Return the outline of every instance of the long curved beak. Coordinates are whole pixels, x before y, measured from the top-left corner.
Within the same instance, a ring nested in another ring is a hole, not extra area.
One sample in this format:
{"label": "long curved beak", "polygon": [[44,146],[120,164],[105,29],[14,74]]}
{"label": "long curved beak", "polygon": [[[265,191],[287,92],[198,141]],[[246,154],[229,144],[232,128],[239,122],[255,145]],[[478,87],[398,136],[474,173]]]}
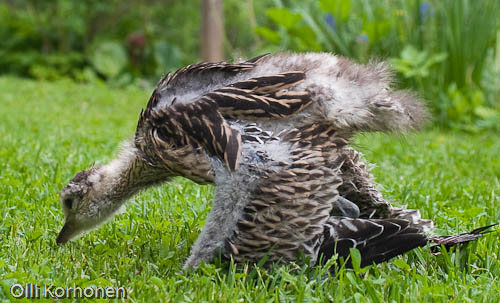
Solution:
{"label": "long curved beak", "polygon": [[75,235],[77,231],[70,222],[66,222],[60,232],[56,240],[56,243],[59,245],[63,244],[67,242]]}

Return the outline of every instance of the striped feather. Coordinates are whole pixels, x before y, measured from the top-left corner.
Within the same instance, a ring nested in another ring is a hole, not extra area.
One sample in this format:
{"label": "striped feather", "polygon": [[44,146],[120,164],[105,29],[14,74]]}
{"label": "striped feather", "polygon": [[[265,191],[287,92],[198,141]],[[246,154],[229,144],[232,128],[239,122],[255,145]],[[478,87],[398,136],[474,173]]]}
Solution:
{"label": "striped feather", "polygon": [[172,74],[168,74],[161,79],[157,85],[158,90],[168,86],[174,86],[179,84],[183,81],[189,82],[194,78],[216,73],[221,73],[229,75],[233,75],[242,72],[252,70],[260,60],[261,60],[270,54],[264,54],[240,63],[214,62],[204,62],[196,64],[192,64],[178,70]]}
{"label": "striped feather", "polygon": [[356,219],[335,217],[331,217],[326,225],[325,232],[325,241],[321,244],[320,252],[323,256],[322,260],[326,261],[336,253],[345,260],[348,267],[352,267],[352,261],[349,257],[350,253],[350,248],[355,248],[359,250],[361,255],[361,262],[360,266],[364,267],[373,263],[378,263],[383,262],[410,250],[427,244],[427,237],[418,229],[410,227],[409,222],[404,220],[390,219]]}
{"label": "striped feather", "polygon": [[[315,260],[320,246],[320,239],[323,235],[323,225],[327,222],[334,202],[338,196],[337,187],[341,184],[341,180],[338,176],[338,167],[329,165],[330,159],[336,157],[335,149],[340,150],[343,146],[344,141],[332,140],[337,134],[331,129],[319,124],[314,124],[307,127],[310,131],[305,139],[303,132],[291,131],[280,135],[280,139],[286,144],[290,142],[293,155],[290,163],[269,163],[269,170],[262,175],[254,191],[248,193],[251,197],[250,201],[244,208],[241,218],[236,224],[236,232],[226,242],[226,253],[230,254],[237,261],[258,261],[262,258],[267,257],[269,262],[295,260],[302,251]],[[302,148],[310,146],[311,142],[303,144],[297,144],[292,142],[309,140],[313,133],[319,137],[321,141],[314,140],[316,145],[314,149]],[[250,126],[245,129],[258,137],[258,127]]]}
{"label": "striped feather", "polygon": [[188,104],[179,104],[160,111],[151,113],[150,118],[152,127],[156,129],[159,136],[162,140],[170,142],[174,146],[180,147],[186,145],[197,147],[201,146],[209,155],[218,157],[224,161],[230,171],[237,170],[241,151],[241,137],[238,131],[232,128],[218,111],[216,104],[207,99],[202,99],[197,102]]}
{"label": "striped feather", "polygon": [[220,110],[225,117],[233,119],[251,120],[258,119],[280,119],[288,117],[301,111],[311,104],[312,101],[307,91],[292,91],[288,90],[304,81],[305,75],[303,72],[288,72],[274,75],[253,78],[232,84],[228,87],[222,88],[207,94],[204,97],[215,101],[219,106]]}

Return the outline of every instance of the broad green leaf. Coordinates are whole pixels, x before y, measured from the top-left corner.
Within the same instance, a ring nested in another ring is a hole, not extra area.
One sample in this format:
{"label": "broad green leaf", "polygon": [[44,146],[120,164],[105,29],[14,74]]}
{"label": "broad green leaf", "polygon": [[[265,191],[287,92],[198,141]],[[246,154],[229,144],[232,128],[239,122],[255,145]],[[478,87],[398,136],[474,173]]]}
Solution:
{"label": "broad green leaf", "polygon": [[149,278],[149,282],[150,282],[154,284],[160,288],[161,288],[165,285],[164,284],[163,280],[155,276],[153,276]]}
{"label": "broad green leaf", "polygon": [[312,51],[310,50],[319,51],[321,50],[321,46],[317,43],[317,39],[312,38],[316,36],[314,31],[308,26],[297,26],[289,30],[289,33],[293,36],[299,38],[302,42],[307,50]]}
{"label": "broad green leaf", "polygon": [[350,248],[350,255],[352,262],[353,267],[356,272],[358,272],[360,268],[361,262],[361,255],[359,250],[355,248]]}
{"label": "broad green leaf", "polygon": [[256,33],[270,42],[274,44],[279,44],[281,39],[279,34],[276,32],[269,29],[265,27],[256,27],[255,30]]}
{"label": "broad green leaf", "polygon": [[266,13],[272,20],[278,24],[283,26],[287,29],[291,29],[293,27],[299,22],[302,20],[301,14],[293,13],[289,10],[285,8],[271,8],[266,11]]}
{"label": "broad green leaf", "polygon": [[399,258],[395,260],[394,260],[393,264],[399,268],[406,271],[409,271],[411,268],[403,259]]}
{"label": "broad green leaf", "polygon": [[104,75],[109,78],[113,78],[117,76],[126,66],[128,61],[126,52],[122,44],[114,41],[108,41],[97,45],[92,54],[91,55],[90,60],[94,68],[100,73]]}
{"label": "broad green leaf", "polygon": [[428,61],[432,64],[438,63],[443,61],[448,57],[447,53],[439,53],[431,56]]}
{"label": "broad green leaf", "polygon": [[500,117],[500,112],[491,108],[483,106],[479,106],[475,108],[474,109],[474,114],[483,119],[488,119],[496,117]]}
{"label": "broad green leaf", "polygon": [[166,73],[177,68],[181,65],[182,54],[179,49],[179,48],[174,45],[162,40],[154,42],[154,53],[156,64],[157,64],[156,73],[161,75]]}
{"label": "broad green leaf", "polygon": [[389,20],[382,20],[380,21],[370,22],[366,22],[363,26],[363,32],[368,36],[369,40],[370,43],[373,44],[378,41],[390,31],[390,24]]}
{"label": "broad green leaf", "polygon": [[311,37],[315,37],[315,33],[314,32],[310,27],[306,26],[297,26],[293,28],[288,31],[294,36],[304,41],[313,40],[315,39],[311,39]]}

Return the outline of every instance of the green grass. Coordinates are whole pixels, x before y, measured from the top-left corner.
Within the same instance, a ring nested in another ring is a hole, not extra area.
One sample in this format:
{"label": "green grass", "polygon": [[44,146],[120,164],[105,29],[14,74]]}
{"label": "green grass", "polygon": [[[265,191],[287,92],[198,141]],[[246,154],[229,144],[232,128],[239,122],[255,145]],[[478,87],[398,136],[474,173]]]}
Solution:
{"label": "green grass", "polygon": [[[178,274],[202,226],[210,206],[213,190],[211,186],[199,186],[183,179],[138,195],[128,203],[127,211],[99,229],[61,247],[55,245],[55,238],[63,223],[63,216],[58,199],[58,192],[78,170],[85,168],[93,162],[102,163],[112,158],[121,141],[132,136],[141,107],[145,106],[149,92],[134,88],[114,90],[101,86],[84,86],[65,81],[53,83],[38,82],[0,77],[0,301],[14,300],[9,294],[12,283],[52,283],[58,286],[87,285],[124,286],[129,290],[129,302],[229,301],[253,302],[497,302],[500,295],[500,246],[497,235],[493,234],[454,254],[433,256],[426,249],[416,250],[390,262],[358,271],[341,269],[331,277],[325,276],[326,268],[290,265],[267,272],[252,266],[205,265],[199,272],[185,276]],[[500,221],[499,177],[500,173],[500,135],[489,133],[478,135],[430,130],[423,133],[402,138],[379,134],[358,136],[356,143],[369,161],[378,164],[372,170],[387,197],[397,204],[420,209],[424,217],[434,218],[440,233],[463,232],[485,224]]]}

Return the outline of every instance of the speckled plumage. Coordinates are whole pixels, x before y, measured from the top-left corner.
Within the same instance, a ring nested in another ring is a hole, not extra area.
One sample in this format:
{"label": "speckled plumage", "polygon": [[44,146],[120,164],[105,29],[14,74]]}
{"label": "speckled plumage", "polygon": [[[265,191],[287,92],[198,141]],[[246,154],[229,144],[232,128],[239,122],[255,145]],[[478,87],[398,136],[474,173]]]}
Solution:
{"label": "speckled plumage", "polygon": [[[360,131],[402,131],[417,128],[426,117],[425,107],[411,93],[391,90],[391,74],[383,63],[359,65],[344,58],[325,53],[281,54],[260,56],[240,63],[203,63],[186,67],[162,79],[154,91],[145,109],[141,112],[133,144],[126,144],[118,158],[108,164],[80,172],[61,193],[61,201],[67,220],[56,241],[63,243],[109,219],[128,198],[140,189],[167,181],[174,176],[183,176],[201,184],[214,183],[216,187],[215,200],[211,212],[186,264],[186,268],[197,266],[203,260],[209,263],[218,250],[238,261],[257,261],[266,255],[270,261],[290,262],[296,260],[299,253],[304,253],[314,261],[334,253],[334,246],[342,255],[351,247],[360,247],[364,262],[379,262],[436,239],[427,237],[423,232],[432,228],[432,221],[421,219],[418,211],[393,208],[376,189],[359,153],[347,145],[351,136]],[[467,234],[469,241],[480,236]],[[465,237],[458,237],[454,242],[461,242]]]}
{"label": "speckled plumage", "polygon": [[197,266],[202,259],[208,262],[218,249],[223,249],[223,255],[232,256],[236,261],[258,261],[267,254],[270,261],[276,261],[281,258],[285,261],[295,260],[299,251],[311,256],[316,256],[321,244],[321,238],[325,224],[329,218],[335,201],[338,197],[337,187],[342,183],[339,173],[338,151],[348,142],[339,136],[333,127],[320,124],[313,124],[300,129],[284,132],[271,142],[248,142],[243,145],[243,155],[239,170],[235,172],[229,171],[225,166],[214,163],[216,192],[213,206],[203,230],[193,248],[191,256],[187,262],[188,267]]}
{"label": "speckled plumage", "polygon": [[[453,245],[474,240],[481,236],[485,229],[479,229],[473,232],[454,236],[436,237],[429,236],[424,232],[432,226],[431,220],[422,220],[418,211],[391,207],[364,177],[370,177],[359,160],[359,155],[347,146],[348,141],[332,126],[319,123],[315,123],[268,137],[273,141],[244,142],[240,168],[233,173],[219,161],[214,161],[216,192],[212,209],[185,265],[185,269],[195,268],[203,261],[209,263],[218,253],[237,262],[259,262],[265,258],[265,264],[296,262],[301,255],[314,264],[321,260],[326,261],[336,253],[347,261],[347,266],[352,265],[349,258],[350,248],[360,249],[362,266],[383,262],[414,248],[432,243]],[[359,217],[351,218],[337,215],[336,204],[342,192],[361,207]],[[338,191],[348,182],[353,183],[347,192]],[[351,176],[343,167],[364,174]],[[373,209],[367,209],[367,204],[374,205]],[[375,199],[371,202],[365,201],[370,197]]]}

